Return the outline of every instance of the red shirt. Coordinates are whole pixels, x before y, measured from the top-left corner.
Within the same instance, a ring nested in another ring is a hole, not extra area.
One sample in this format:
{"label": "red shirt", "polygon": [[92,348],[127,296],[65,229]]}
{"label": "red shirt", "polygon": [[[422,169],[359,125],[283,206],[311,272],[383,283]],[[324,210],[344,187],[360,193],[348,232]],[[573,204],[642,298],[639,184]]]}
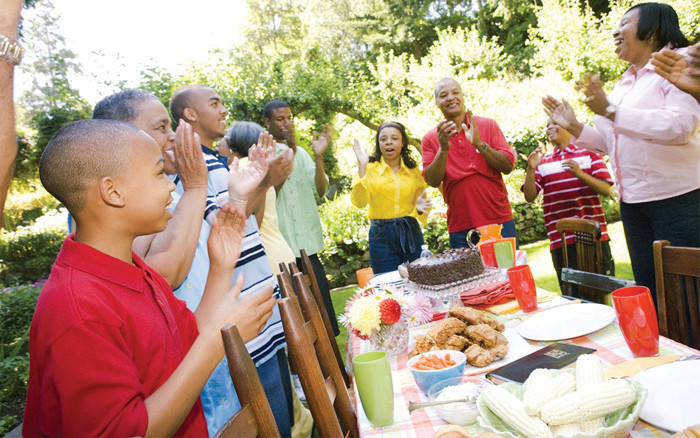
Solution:
{"label": "red shirt", "polygon": [[[507,192],[501,173],[494,169],[466,138],[464,130],[450,138],[450,150],[448,151],[445,176],[443,180],[443,196],[448,207],[447,214],[448,231],[452,233],[490,224],[503,223],[513,219]],[[511,162],[515,163],[515,154],[495,121],[484,117],[474,117],[481,139],[492,148],[505,153]],[[424,136],[422,142],[423,156],[423,172],[434,159],[440,146],[436,126]]]}
{"label": "red shirt", "polygon": [[[22,434],[29,437],[42,436],[107,436],[122,437],[145,436],[148,418],[144,400],[167,380],[185,356],[198,334],[194,316],[181,301],[175,298],[167,282],[134,254],[132,266],[75,240],[71,234],[65,241],[46,284],[40,294],[31,326],[29,339],[30,367],[27,400]],[[207,427],[199,397],[176,435],[183,436],[207,437]]]}
{"label": "red shirt", "polygon": [[[568,159],[575,159],[582,171],[597,178],[613,184],[612,178],[606,165],[601,156],[570,144],[564,151],[557,148],[551,153],[544,157],[535,172],[535,184],[538,190],[543,190],[543,207],[545,223],[550,241],[550,251],[561,247],[560,233],[556,229],[556,224],[559,219],[574,217],[595,220],[601,224],[601,241],[609,240],[606,221],[600,199],[594,191],[570,172],[561,167],[561,162]],[[567,245],[574,244],[574,234],[567,234]]]}

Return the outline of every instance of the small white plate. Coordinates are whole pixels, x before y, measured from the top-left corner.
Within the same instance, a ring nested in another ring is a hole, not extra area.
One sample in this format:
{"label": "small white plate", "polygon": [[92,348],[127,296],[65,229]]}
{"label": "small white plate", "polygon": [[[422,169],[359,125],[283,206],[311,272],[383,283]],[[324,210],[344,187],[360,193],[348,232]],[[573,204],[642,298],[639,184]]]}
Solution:
{"label": "small white plate", "polygon": [[697,401],[698,394],[700,394],[700,360],[690,360],[686,361],[673,362],[643,371],[632,377],[648,390],[648,397],[640,413],[640,418],[653,425],[674,432],[678,432],[693,425],[700,423],[700,407]]}
{"label": "small white plate", "polygon": [[535,341],[554,341],[574,338],[594,332],[605,327],[616,319],[615,309],[607,305],[592,303],[583,303],[557,307],[538,313],[527,319],[517,328],[522,337]]}
{"label": "small white plate", "polygon": [[380,274],[370,279],[367,283],[371,286],[375,286],[383,284],[388,284],[403,283],[403,279],[400,275],[398,271],[393,271],[381,274]]}

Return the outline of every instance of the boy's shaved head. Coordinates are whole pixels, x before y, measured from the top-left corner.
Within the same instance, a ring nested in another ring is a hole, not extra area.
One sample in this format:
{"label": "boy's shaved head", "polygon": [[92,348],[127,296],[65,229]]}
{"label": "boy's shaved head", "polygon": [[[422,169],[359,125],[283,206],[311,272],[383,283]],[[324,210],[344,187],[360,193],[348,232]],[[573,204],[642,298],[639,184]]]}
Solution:
{"label": "boy's shaved head", "polygon": [[50,140],[41,157],[39,167],[41,181],[46,190],[66,206],[69,211],[75,216],[84,208],[86,203],[85,190],[105,176],[116,176],[124,172],[131,150],[128,146],[135,135],[142,131],[131,123],[114,120],[82,120],[63,126]]}
{"label": "boy's shaved head", "polygon": [[193,84],[191,85],[187,85],[180,88],[173,93],[170,103],[170,111],[175,121],[177,122],[181,119],[188,121],[185,117],[184,112],[190,105],[189,98],[192,92],[198,89],[208,88],[200,84]]}

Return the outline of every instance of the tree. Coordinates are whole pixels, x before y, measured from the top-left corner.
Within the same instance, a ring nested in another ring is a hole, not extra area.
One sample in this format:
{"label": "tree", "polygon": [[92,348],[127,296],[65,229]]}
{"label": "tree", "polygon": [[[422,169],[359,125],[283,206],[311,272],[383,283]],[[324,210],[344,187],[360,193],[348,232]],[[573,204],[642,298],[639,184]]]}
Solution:
{"label": "tree", "polygon": [[20,102],[28,109],[30,119],[55,108],[67,108],[84,109],[88,105],[81,97],[78,91],[71,87],[69,77],[73,74],[81,74],[80,66],[75,60],[76,54],[65,47],[65,38],[60,34],[58,24],[59,16],[51,0],[36,0],[34,4],[36,15],[25,23],[24,38],[27,48],[25,61],[21,67],[26,73],[32,77],[32,88],[21,95]]}

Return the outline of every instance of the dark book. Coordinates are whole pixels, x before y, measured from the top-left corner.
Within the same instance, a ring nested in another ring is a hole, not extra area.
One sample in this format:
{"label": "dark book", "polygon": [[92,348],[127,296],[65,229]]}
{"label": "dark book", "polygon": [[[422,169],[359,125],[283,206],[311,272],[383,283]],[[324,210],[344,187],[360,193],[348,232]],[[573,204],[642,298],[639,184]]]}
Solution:
{"label": "dark book", "polygon": [[580,355],[592,353],[596,350],[572,344],[558,342],[549,345],[490,372],[485,376],[496,383],[507,382],[512,382],[523,383],[529,376],[532,371],[538,368],[559,369],[564,367],[574,362]]}

